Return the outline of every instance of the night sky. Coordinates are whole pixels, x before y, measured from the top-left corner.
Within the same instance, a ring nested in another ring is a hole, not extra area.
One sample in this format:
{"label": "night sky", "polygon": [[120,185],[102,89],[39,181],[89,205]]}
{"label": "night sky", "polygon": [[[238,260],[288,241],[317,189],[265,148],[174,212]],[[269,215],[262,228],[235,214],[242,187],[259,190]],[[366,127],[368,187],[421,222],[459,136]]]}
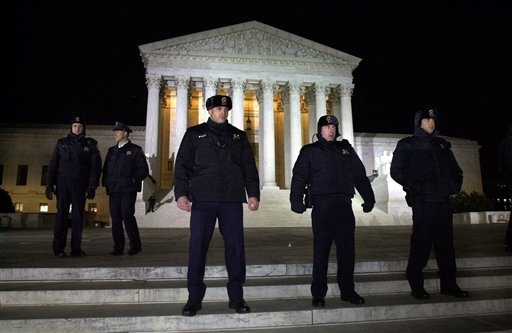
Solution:
{"label": "night sky", "polygon": [[97,0],[39,1],[18,0],[13,3],[2,3],[4,86],[10,86],[4,93],[0,121],[4,123],[67,123],[73,114],[82,114],[91,124],[112,124],[119,119],[131,125],[145,125],[147,94],[143,65],[138,50],[139,45],[245,22],[255,20],[364,59],[354,73],[353,115],[355,132],[412,133],[414,111],[426,105],[435,106],[440,112],[439,128],[442,135],[476,140],[481,146],[481,162],[484,182],[493,182],[496,175],[497,148],[512,120],[512,6],[509,1],[461,1],[448,5],[433,1],[412,5],[405,1],[337,1],[313,0],[306,4],[301,1],[180,1]]}

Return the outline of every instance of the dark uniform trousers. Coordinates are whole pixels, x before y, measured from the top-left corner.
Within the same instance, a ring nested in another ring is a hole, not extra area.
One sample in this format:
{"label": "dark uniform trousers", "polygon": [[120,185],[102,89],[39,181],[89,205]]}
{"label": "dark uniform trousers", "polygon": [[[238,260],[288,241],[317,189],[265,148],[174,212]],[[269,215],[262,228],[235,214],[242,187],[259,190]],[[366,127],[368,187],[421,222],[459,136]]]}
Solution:
{"label": "dark uniform trousers", "polygon": [[124,251],[125,239],[123,227],[123,220],[124,222],[124,226],[130,242],[130,249],[141,249],[141,241],[137,224],[136,219],[134,216],[135,210],[135,204],[137,192],[116,192],[110,193],[109,206],[110,213],[112,220],[112,232],[114,243],[114,251]]}
{"label": "dark uniform trousers", "polygon": [[189,293],[189,300],[195,302],[201,302],[205,295],[206,287],[203,281],[205,272],[206,257],[208,249],[215,227],[217,218],[219,223],[219,230],[224,240],[225,256],[225,263],[228,274],[228,279],[227,290],[229,299],[235,301],[243,299],[243,286],[246,276],[245,253],[243,222],[243,210],[242,203],[210,202],[199,202],[195,201],[192,205],[190,224],[189,263],[188,262],[187,285]]}
{"label": "dark uniform trousers", "polygon": [[412,290],[423,288],[424,276],[422,272],[423,268],[427,265],[433,244],[440,279],[441,287],[450,289],[456,287],[456,267],[453,237],[453,233],[452,212],[449,197],[444,202],[433,202],[425,201],[420,199],[415,201],[412,208],[413,216],[413,229],[410,242],[410,250],[406,275]]}
{"label": "dark uniform trousers", "polygon": [[59,178],[57,185],[57,212],[56,223],[54,229],[53,252],[57,254],[64,251],[66,244],[68,229],[68,219],[70,204],[72,207],[72,221],[71,244],[71,248],[72,252],[80,253],[81,249],[81,244],[84,216],[85,200],[85,188],[79,185],[81,181],[80,179],[76,180],[71,178]]}
{"label": "dark uniform trousers", "polygon": [[353,279],[355,260],[355,241],[354,237],[355,227],[355,219],[352,208],[352,202],[349,196],[337,194],[328,194],[326,195],[316,195],[314,198],[312,213],[312,223],[314,242],[313,275],[313,280],[311,286],[311,293],[314,298],[324,298],[327,292],[327,276],[330,251],[333,241],[336,245],[337,263],[337,281],[341,294],[351,294],[354,290],[354,283]]}

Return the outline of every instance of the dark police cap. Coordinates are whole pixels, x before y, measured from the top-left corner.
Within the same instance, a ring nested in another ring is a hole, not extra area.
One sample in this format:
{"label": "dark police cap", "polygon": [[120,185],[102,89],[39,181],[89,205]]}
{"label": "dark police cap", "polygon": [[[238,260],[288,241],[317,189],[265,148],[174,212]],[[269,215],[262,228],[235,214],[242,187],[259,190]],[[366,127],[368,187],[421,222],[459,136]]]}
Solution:
{"label": "dark police cap", "polygon": [[217,95],[209,97],[206,101],[206,109],[209,110],[215,107],[222,106],[227,107],[228,110],[231,110],[232,106],[232,101],[230,97],[228,96],[218,95]]}
{"label": "dark police cap", "polygon": [[85,121],[83,117],[79,116],[73,116],[70,121],[71,124],[78,123],[85,124]]}
{"label": "dark police cap", "polygon": [[429,108],[424,108],[420,110],[421,114],[420,112],[421,119],[429,118],[436,119],[437,117],[437,113],[436,109],[432,107],[427,107]]}
{"label": "dark police cap", "polygon": [[438,111],[433,107],[424,107],[416,112],[415,115],[415,122],[417,126],[420,126],[421,124],[422,119],[434,119],[437,124],[438,120]]}
{"label": "dark police cap", "polygon": [[127,125],[121,122],[117,121],[115,124],[115,127],[113,129],[114,131],[121,130],[128,132],[126,133],[131,133],[132,131]]}
{"label": "dark police cap", "polygon": [[321,117],[320,116],[318,123],[318,128],[320,128],[323,126],[330,125],[334,125],[338,126],[339,125],[338,121],[336,117],[332,115],[325,115]]}

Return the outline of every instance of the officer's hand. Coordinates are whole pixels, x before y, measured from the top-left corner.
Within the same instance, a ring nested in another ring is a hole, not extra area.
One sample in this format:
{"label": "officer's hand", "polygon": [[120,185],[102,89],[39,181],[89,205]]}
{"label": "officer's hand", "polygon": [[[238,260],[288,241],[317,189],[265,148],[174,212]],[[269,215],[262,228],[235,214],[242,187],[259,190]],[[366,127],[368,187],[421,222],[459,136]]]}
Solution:
{"label": "officer's hand", "polygon": [[251,211],[255,211],[258,210],[259,206],[259,200],[255,197],[250,197],[248,201],[248,206]]}
{"label": "officer's hand", "polygon": [[94,200],[95,194],[95,188],[91,186],[90,185],[87,189],[86,195],[86,199],[92,200],[93,198]]}
{"label": "officer's hand", "polygon": [[54,186],[47,186],[46,189],[46,193],[45,191],[46,197],[48,200],[52,200],[53,198],[53,194],[56,194],[56,190],[55,192]]}
{"label": "officer's hand", "polygon": [[188,198],[187,196],[182,196],[178,198],[177,203],[178,207],[183,210],[189,212],[191,211],[191,203]]}
{"label": "officer's hand", "polygon": [[372,211],[374,207],[374,203],[372,202],[365,202],[361,205],[363,209],[363,212],[368,213]]}
{"label": "officer's hand", "polygon": [[291,210],[296,213],[301,214],[306,211],[306,207],[303,202],[298,202],[296,203],[292,203],[291,206]]}

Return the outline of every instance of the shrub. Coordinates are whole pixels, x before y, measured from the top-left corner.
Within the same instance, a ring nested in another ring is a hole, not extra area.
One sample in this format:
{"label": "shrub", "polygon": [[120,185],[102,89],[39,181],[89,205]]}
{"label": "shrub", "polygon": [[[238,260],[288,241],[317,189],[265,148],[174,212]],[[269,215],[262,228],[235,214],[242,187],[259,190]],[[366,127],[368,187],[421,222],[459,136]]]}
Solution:
{"label": "shrub", "polygon": [[451,197],[451,201],[453,213],[472,212],[480,212],[485,211],[494,210],[494,204],[491,200],[487,199],[484,195],[474,191],[469,194],[463,191],[458,194]]}
{"label": "shrub", "polygon": [[1,188],[0,189],[0,213],[13,213],[15,212],[15,208],[11,198],[8,192]]}

